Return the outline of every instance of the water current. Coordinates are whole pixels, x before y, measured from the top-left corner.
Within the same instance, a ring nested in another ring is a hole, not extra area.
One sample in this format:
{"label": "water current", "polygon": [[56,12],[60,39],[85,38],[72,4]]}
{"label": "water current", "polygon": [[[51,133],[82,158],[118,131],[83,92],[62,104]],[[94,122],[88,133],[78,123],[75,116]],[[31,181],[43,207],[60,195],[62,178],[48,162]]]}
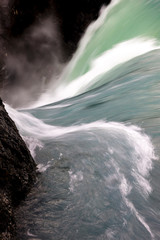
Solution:
{"label": "water current", "polygon": [[39,174],[35,186],[17,213],[18,235],[21,240],[123,240],[160,240],[160,163],[159,159],[160,153],[160,57],[160,1],[154,0],[121,0],[112,2],[109,7],[102,9],[99,18],[89,26],[79,44],[77,51],[62,73],[56,87],[51,82],[40,98],[26,109],[14,109],[6,104],[7,109],[27,144],[37,164]]}

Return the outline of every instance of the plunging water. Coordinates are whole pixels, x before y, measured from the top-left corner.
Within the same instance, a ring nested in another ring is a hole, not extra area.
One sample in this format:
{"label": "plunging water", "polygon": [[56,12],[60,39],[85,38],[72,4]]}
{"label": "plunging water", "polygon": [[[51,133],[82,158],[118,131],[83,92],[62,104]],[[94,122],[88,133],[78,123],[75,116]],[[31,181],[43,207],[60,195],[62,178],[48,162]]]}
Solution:
{"label": "plunging water", "polygon": [[89,27],[80,43],[79,47],[73,58],[64,71],[57,85],[56,90],[52,88],[52,81],[39,100],[27,109],[18,111],[6,106],[10,115],[14,120],[37,163],[39,173],[37,182],[26,200],[17,213],[19,239],[63,240],[81,240],[85,239],[108,240],[129,239],[139,240],[160,239],[160,193],[159,184],[160,178],[159,174],[160,168],[159,158],[160,124],[160,99],[159,95],[160,79],[160,70],[159,66],[160,58],[160,32],[159,28],[160,16],[160,3],[156,1],[130,1],[123,0],[119,1],[113,1],[109,8],[103,9],[98,20]]}

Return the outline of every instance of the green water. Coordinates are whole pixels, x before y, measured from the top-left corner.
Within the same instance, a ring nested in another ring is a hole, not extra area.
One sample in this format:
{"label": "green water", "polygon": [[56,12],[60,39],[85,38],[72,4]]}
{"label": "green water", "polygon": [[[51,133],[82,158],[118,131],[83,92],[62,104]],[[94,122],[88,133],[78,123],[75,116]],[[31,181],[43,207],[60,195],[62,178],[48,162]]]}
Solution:
{"label": "green water", "polygon": [[17,111],[8,106],[8,110],[29,147],[38,165],[39,173],[36,184],[26,200],[17,212],[18,236],[21,240],[100,240],[160,240],[160,199],[159,178],[160,164],[159,160],[160,152],[159,148],[160,136],[160,70],[159,66],[160,58],[159,39],[160,1],[147,1],[123,0],[110,9],[103,23],[99,20],[92,27],[92,31],[87,31],[78,50],[65,70],[60,83],[61,94],[60,101],[52,101],[53,94],[50,88],[46,94],[48,98],[42,97],[40,107]]}
{"label": "green water", "polygon": [[155,38],[160,40],[160,33],[159,29],[160,19],[160,2],[158,1],[141,0],[141,1],[126,0],[122,0],[114,7],[111,10],[107,15],[104,22],[101,27],[93,31],[91,39],[87,45],[86,43],[85,51],[81,52],[79,57],[74,60],[74,70],[72,67],[66,78],[70,81],[87,72],[90,68],[90,62],[94,59],[100,55],[105,51],[111,49],[115,45],[121,42],[137,37],[137,36]]}

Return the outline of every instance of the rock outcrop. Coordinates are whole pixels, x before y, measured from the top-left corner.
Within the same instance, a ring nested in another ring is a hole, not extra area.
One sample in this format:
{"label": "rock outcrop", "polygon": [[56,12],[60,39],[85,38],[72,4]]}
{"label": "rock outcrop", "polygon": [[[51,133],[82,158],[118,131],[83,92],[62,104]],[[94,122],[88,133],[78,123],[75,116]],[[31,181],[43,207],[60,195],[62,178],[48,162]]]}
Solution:
{"label": "rock outcrop", "polygon": [[36,178],[36,165],[32,157],[31,157],[30,153],[20,135],[14,123],[8,115],[0,98],[0,239],[7,240],[16,239],[15,234],[16,236],[16,225],[14,219],[14,210],[19,204],[21,200],[23,200],[29,191]]}

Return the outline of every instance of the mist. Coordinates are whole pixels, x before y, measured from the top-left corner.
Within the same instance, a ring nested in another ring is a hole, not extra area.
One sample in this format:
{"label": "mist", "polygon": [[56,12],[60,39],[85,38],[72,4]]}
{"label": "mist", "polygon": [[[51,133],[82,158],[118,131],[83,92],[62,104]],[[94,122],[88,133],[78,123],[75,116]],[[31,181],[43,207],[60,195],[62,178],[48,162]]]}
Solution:
{"label": "mist", "polygon": [[11,105],[15,107],[27,106],[31,102],[37,99],[38,97],[43,91],[49,82],[51,78],[56,80],[57,79],[62,67],[63,58],[62,51],[61,36],[59,32],[57,20],[52,16],[48,16],[41,19],[40,23],[34,23],[31,27],[27,28],[23,35],[19,38],[15,38],[8,42],[5,53],[5,82],[1,92],[2,98],[6,101]]}
{"label": "mist", "polygon": [[[89,23],[97,17],[100,8],[103,2],[111,2],[103,0],[94,3],[89,1],[83,2],[78,1],[77,5],[70,0],[67,5],[64,0],[59,2],[55,0],[47,1],[42,0],[33,2],[16,0],[4,0],[0,2],[0,94],[3,100],[12,106],[18,108],[27,107],[38,99],[47,88],[51,80],[53,86],[57,82],[62,71],[65,65],[76,49],[79,40]],[[72,4],[74,9],[72,11]],[[91,4],[92,8],[89,7]]]}

